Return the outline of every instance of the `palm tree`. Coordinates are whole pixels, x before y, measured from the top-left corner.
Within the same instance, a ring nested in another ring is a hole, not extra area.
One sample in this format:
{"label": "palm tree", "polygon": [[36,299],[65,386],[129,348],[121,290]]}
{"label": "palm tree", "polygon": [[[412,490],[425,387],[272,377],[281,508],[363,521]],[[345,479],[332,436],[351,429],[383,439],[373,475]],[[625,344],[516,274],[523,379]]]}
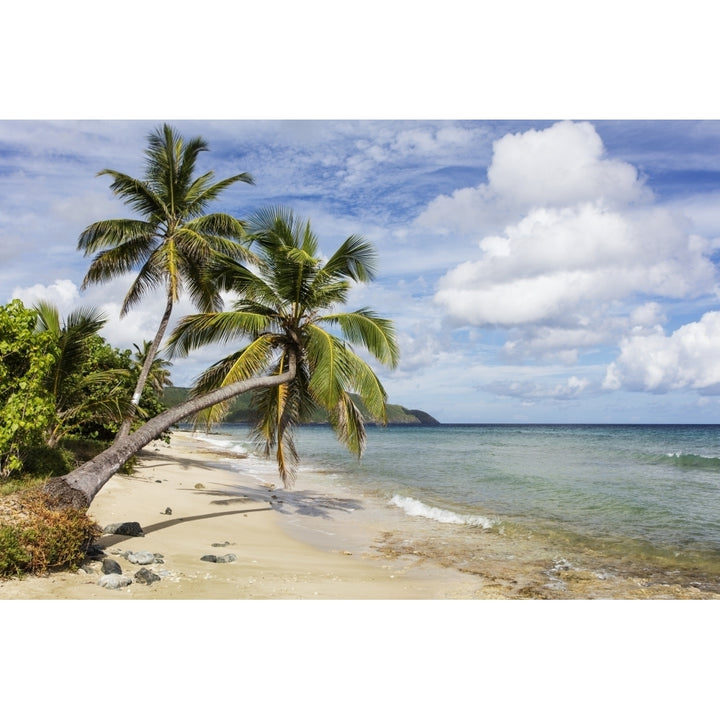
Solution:
{"label": "palm tree", "polygon": [[[173,363],[157,355],[153,361],[152,361],[146,382],[149,383],[156,395],[160,398],[162,398],[165,387],[172,385],[170,369]],[[144,366],[152,345],[150,341],[144,340],[142,348],[133,342],[136,351],[134,357],[134,361],[137,365],[137,368],[141,370]]]}
{"label": "palm tree", "polygon": [[[55,402],[56,417],[46,432],[46,442],[52,448],[66,435],[74,430],[91,416],[101,421],[120,422],[128,407],[124,382],[128,371],[117,369],[87,371],[86,363],[92,352],[92,340],[108,320],[97,308],[79,308],[69,314],[65,320],[61,321],[57,306],[41,300],[33,308],[37,314],[36,332],[48,332],[54,337],[57,349],[57,355],[52,371],[46,379],[47,388]],[[102,393],[94,391],[102,385]]]}
{"label": "palm tree", "polygon": [[123,423],[118,438],[125,437],[128,433],[151,367],[167,329],[173,308],[185,287],[199,309],[207,311],[221,308],[221,300],[215,287],[202,271],[216,251],[237,259],[245,259],[248,251],[237,241],[245,238],[244,223],[225,213],[204,214],[210,203],[235,182],[254,183],[250,174],[241,173],[214,183],[213,171],[195,177],[195,167],[199,153],[209,148],[200,136],[185,142],[167,123],[149,135],[144,179],[137,179],[115,170],[104,169],[98,175],[109,175],[112,179],[111,190],[140,215],[141,219],[116,219],[99,221],[88,226],[79,237],[78,246],[87,255],[96,253],[83,282],[83,288],[92,283],[102,283],[137,268],[138,273],[124,299],[121,317],[151,290],[162,288],[165,294],[166,307],[138,378],[131,402],[133,410]]}
{"label": "palm tree", "polygon": [[[247,227],[257,247],[258,264],[254,269],[227,258],[218,259],[212,271],[221,288],[239,294],[230,311],[193,314],[182,319],[168,342],[171,350],[183,354],[206,343],[229,342],[247,338],[249,343],[213,365],[198,380],[193,391],[196,396],[262,373],[279,374],[288,368],[290,352],[298,356],[297,376],[286,385],[263,388],[254,393],[253,402],[258,415],[254,433],[264,444],[267,455],[274,449],[280,474],[285,487],[293,487],[298,457],[293,437],[294,427],[310,418],[319,407],[327,412],[338,439],[359,456],[367,443],[363,416],[350,393],[356,393],[373,416],[386,423],[386,392],[371,367],[354,352],[351,342],[363,347],[381,362],[394,368],[399,358],[392,325],[367,308],[346,312],[336,310],[345,303],[353,281],[365,282],[374,278],[374,249],[358,236],[348,237],[325,263],[318,258],[318,241],[309,224],[284,208],[271,208],[254,215]],[[218,404],[196,419],[210,423],[222,417],[226,408]],[[339,329],[341,337],[330,331]]]}
{"label": "palm tree", "polygon": [[[366,282],[374,278],[374,249],[360,238],[351,235],[325,263],[317,258],[317,242],[308,223],[303,224],[283,209],[259,214],[250,225],[261,252],[255,266],[244,265],[232,259],[217,260],[212,271],[221,288],[233,289],[240,296],[231,311],[203,313],[181,320],[170,341],[175,351],[182,354],[206,342],[242,339],[243,347],[205,373],[191,398],[147,421],[144,425],[71,473],[48,482],[46,492],[61,503],[86,508],[106,482],[135,453],[179,421],[226,402],[244,392],[253,392],[263,417],[257,428],[270,447],[276,445],[280,474],[288,485],[292,484],[294,452],[292,430],[313,405],[327,408],[338,437],[353,451],[361,453],[366,441],[363,420],[349,393],[356,390],[373,414],[384,420],[386,393],[370,366],[353,352],[350,342],[366,347],[379,361],[394,368],[399,358],[392,324],[366,308],[352,312],[334,312],[335,306],[344,302],[353,282]],[[339,328],[344,338],[331,333],[327,328]]]}

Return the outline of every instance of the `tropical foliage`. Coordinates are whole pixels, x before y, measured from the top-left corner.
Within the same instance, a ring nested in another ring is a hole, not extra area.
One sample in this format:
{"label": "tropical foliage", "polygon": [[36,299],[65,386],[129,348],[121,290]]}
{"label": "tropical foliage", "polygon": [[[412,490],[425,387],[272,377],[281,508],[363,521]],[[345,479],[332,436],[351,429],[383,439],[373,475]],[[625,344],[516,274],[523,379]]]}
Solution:
{"label": "tropical foliage", "polygon": [[[349,236],[327,260],[320,260],[318,240],[308,221],[298,218],[288,209],[280,207],[260,211],[247,222],[257,258],[253,265],[218,256],[209,271],[222,290],[234,292],[237,296],[230,310],[199,313],[182,318],[169,342],[172,351],[182,354],[207,343],[245,341],[241,348],[214,364],[200,377],[193,390],[195,396],[261,374],[277,375],[287,370],[290,354],[297,358],[297,372],[290,383],[259,389],[252,396],[258,419],[254,428],[269,454],[274,449],[281,477],[288,488],[293,485],[298,457],[293,432],[297,425],[310,419],[319,407],[326,412],[339,440],[359,456],[365,447],[366,437],[363,415],[351,396],[356,392],[371,415],[383,422],[386,418],[386,392],[370,365],[355,352],[354,345],[364,349],[382,363],[394,368],[399,358],[392,324],[367,308],[342,312],[353,283],[371,281],[375,272],[375,253],[371,245],[358,236]],[[227,408],[222,403],[199,415],[198,420],[209,424],[221,417]]]}
{"label": "tropical foliage", "polygon": [[50,333],[39,333],[35,331],[36,315],[33,311],[26,309],[19,300],[13,300],[10,304],[0,307],[0,408],[0,479],[5,478],[22,467],[22,459],[28,448],[43,442],[44,431],[55,418],[55,407],[51,393],[47,387],[46,380],[52,371],[55,362],[54,341]]}
{"label": "tropical foliage", "polygon": [[107,359],[102,361],[104,341],[97,334],[106,322],[106,317],[94,308],[80,308],[73,312],[62,322],[57,308],[48,302],[40,302],[34,307],[38,315],[36,331],[49,333],[55,342],[56,361],[52,371],[46,376],[46,385],[55,402],[55,420],[46,428],[45,439],[49,447],[55,447],[62,438],[71,433],[76,432],[85,424],[92,423],[99,425],[121,422],[127,411],[129,395],[125,386],[130,372],[124,368],[111,366]]}
{"label": "tropical foliage", "polygon": [[[93,223],[82,232],[78,241],[78,249],[94,255],[83,284],[101,283],[133,271],[138,272],[124,300],[121,311],[122,315],[153,291],[160,288],[164,293],[166,305],[155,336],[145,354],[145,360],[132,397],[133,406],[138,405],[147,378],[169,324],[173,308],[184,288],[199,309],[206,311],[221,308],[221,300],[217,289],[204,270],[216,253],[239,259],[247,257],[247,251],[239,241],[245,237],[243,223],[227,213],[207,213],[210,205],[226,189],[237,182],[252,183],[252,177],[244,172],[216,182],[212,171],[196,176],[198,155],[209,148],[200,136],[186,141],[172,128],[166,124],[149,134],[144,179],[137,179],[118,171],[106,169],[98,174],[112,177],[111,190],[141,217],[137,219],[111,219]],[[122,436],[130,430],[131,415],[123,425]]]}
{"label": "tropical foliage", "polygon": [[[72,458],[65,450],[70,447],[83,453],[85,445],[95,446],[95,453],[114,438],[129,407],[131,394],[142,363],[142,355],[133,359],[129,350],[118,350],[108,345],[98,333],[107,320],[94,308],[79,308],[62,320],[56,307],[46,302],[39,302],[34,309],[25,308],[18,299],[0,309],[0,401],[4,409],[0,416],[0,479],[23,472],[40,475],[70,470]],[[141,417],[152,417],[166,409],[161,397],[169,379],[168,361],[156,358],[151,379],[143,393],[138,412]]]}

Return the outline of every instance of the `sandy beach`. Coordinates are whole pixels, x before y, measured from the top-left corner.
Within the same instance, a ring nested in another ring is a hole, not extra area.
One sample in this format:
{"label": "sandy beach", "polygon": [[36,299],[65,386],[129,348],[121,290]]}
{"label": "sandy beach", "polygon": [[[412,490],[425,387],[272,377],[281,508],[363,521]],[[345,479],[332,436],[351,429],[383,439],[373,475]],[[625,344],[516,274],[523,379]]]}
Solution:
{"label": "sandy beach", "polygon": [[[416,599],[473,598],[479,582],[452,569],[424,565],[418,568],[416,557],[390,558],[359,550],[355,543],[336,544],[329,534],[322,547],[304,542],[289,531],[292,513],[279,513],[282,507],[277,490],[259,483],[242,483],[237,474],[217,464],[217,456],[187,433],[175,432],[169,446],[159,441],[145,448],[133,476],[115,475],[100,492],[89,512],[102,528],[115,523],[138,522],[145,533],[140,538],[107,533],[98,540],[107,557],[117,560],[126,576],[133,578],[141,567],[127,560],[127,553],[149,552],[161,556],[162,562],[145,566],[161,579],[148,584],[137,581],[123,588],[110,589],[97,585],[102,572],[98,561],[76,572],[53,572],[45,576],[0,581],[0,599],[305,599]],[[200,559],[208,555],[236,557],[231,562],[217,563]]]}

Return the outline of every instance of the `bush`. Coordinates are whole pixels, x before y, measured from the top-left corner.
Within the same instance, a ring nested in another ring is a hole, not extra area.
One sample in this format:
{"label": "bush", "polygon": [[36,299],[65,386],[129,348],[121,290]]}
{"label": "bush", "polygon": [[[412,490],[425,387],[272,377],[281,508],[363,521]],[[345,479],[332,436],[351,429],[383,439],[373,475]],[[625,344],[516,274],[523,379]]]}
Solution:
{"label": "bush", "polygon": [[0,511],[0,576],[39,574],[51,569],[77,569],[84,559],[89,546],[101,534],[101,530],[87,515],[84,511],[56,506],[51,499],[39,489],[25,491],[4,499]]}
{"label": "bush", "polygon": [[72,453],[65,449],[58,447],[51,448],[46,445],[34,447],[28,450],[23,458],[23,470],[27,473],[33,476],[46,478],[64,475],[74,468],[74,459]]}

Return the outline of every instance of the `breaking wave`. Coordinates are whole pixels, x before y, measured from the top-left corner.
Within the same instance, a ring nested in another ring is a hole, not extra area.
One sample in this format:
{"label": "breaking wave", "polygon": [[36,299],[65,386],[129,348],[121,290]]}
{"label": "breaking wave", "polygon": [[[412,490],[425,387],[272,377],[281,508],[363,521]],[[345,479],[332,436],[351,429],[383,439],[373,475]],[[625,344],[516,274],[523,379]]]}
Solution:
{"label": "breaking wave", "polygon": [[491,520],[483,516],[477,515],[466,515],[443,509],[427,505],[420,501],[413,498],[394,495],[391,500],[391,503],[402,509],[407,515],[412,516],[424,517],[438,522],[481,527],[485,529],[490,529],[495,524]]}
{"label": "breaking wave", "polygon": [[692,469],[698,469],[714,471],[720,471],[720,458],[716,457],[698,455],[689,453],[676,452],[669,453],[664,457],[664,461],[678,467]]}

